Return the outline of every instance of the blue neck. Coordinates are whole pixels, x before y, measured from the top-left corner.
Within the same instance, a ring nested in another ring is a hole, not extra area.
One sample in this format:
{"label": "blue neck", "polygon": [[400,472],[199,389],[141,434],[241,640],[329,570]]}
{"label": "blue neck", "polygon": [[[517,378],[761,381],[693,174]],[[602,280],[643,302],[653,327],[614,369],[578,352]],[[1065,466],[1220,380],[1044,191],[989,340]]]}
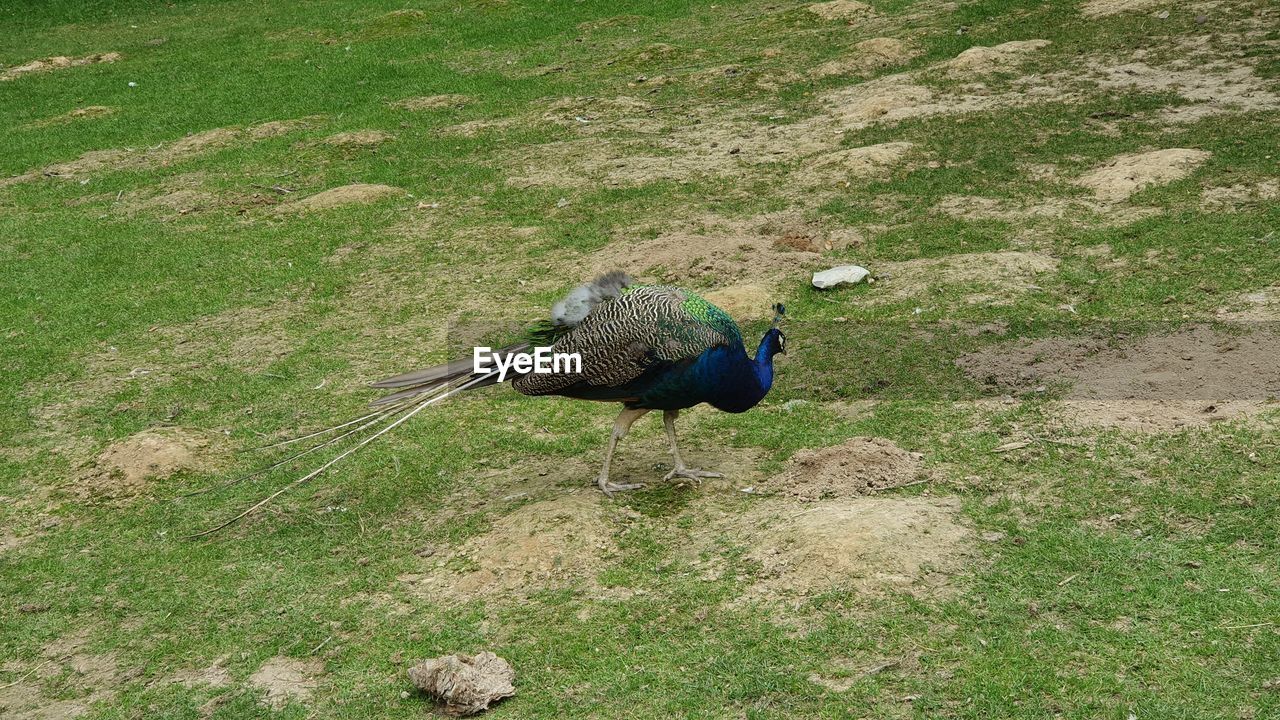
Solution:
{"label": "blue neck", "polygon": [[767,335],[760,345],[754,360],[748,357],[740,347],[734,351],[724,346],[709,353],[714,357],[707,357],[706,369],[707,377],[703,387],[710,389],[706,401],[721,410],[728,412],[742,412],[756,406],[770,390],[773,380],[772,360],[776,347]]}
{"label": "blue neck", "polygon": [[752,362],[753,369],[759,382],[761,392],[760,396],[761,400],[771,388],[773,380],[773,359],[775,352],[775,343],[771,342],[772,333],[766,333],[759,344],[755,358]]}

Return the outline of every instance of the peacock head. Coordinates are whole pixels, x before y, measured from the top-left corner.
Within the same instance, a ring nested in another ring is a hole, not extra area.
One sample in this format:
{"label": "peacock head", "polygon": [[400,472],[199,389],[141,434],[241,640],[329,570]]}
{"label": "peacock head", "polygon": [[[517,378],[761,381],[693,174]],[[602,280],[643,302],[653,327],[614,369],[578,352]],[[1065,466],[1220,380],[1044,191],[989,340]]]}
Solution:
{"label": "peacock head", "polygon": [[778,326],[785,315],[785,306],[779,303],[774,305],[775,315],[771,329],[767,332],[762,340],[758,356],[767,361],[777,354],[786,354],[786,348],[785,335]]}

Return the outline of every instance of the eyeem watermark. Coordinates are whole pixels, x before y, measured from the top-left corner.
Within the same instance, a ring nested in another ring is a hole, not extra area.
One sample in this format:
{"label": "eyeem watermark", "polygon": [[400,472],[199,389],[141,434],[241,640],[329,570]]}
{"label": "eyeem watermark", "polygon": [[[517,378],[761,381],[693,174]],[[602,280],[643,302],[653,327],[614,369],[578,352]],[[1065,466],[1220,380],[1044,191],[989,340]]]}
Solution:
{"label": "eyeem watermark", "polygon": [[533,353],[508,353],[504,356],[494,353],[489,346],[476,346],[473,355],[473,373],[486,374],[498,371],[498,382],[503,382],[508,372],[513,371],[518,374],[582,373],[582,360],[579,353],[553,352],[551,347],[535,347]]}

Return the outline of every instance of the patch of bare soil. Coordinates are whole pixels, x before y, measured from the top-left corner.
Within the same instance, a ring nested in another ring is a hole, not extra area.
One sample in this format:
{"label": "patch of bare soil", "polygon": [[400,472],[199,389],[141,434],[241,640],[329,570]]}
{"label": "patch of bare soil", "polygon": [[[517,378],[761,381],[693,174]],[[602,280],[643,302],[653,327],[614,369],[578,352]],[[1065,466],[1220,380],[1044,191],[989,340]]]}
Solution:
{"label": "patch of bare soil", "polygon": [[151,169],[168,166],[224,148],[245,140],[254,141],[276,136],[306,125],[305,120],[266,123],[244,129],[232,128],[217,128],[189,135],[174,141],[144,148],[125,148],[87,151],[74,160],[50,165],[40,169],[33,169],[22,175],[0,179],[0,187],[20,182],[29,182],[46,176],[69,179],[81,179],[94,173],[124,170]]}
{"label": "patch of bare soil", "polygon": [[175,177],[167,178],[157,187],[148,187],[124,192],[112,205],[116,212],[130,217],[140,214],[158,215],[162,220],[170,220],[223,206],[234,205],[248,198],[223,197],[206,186],[206,176],[202,173],[190,173]]}
{"label": "patch of bare soil", "polygon": [[445,135],[454,135],[462,137],[475,137],[485,133],[504,130],[518,126],[516,118],[502,118],[500,119],[483,119],[469,121],[441,128],[439,132]]}
{"label": "patch of bare soil", "polygon": [[808,6],[808,11],[825,20],[837,21],[842,20],[846,21],[869,17],[874,14],[874,10],[870,5],[854,0],[831,0],[827,2],[816,3]]}
{"label": "patch of bare soil", "polygon": [[1113,340],[1061,338],[1004,343],[959,358],[956,363],[974,380],[1008,391],[1019,391],[1062,382],[1072,384],[1065,397],[1064,414],[1073,424],[1145,430],[1170,430],[1253,414],[1274,403],[1280,394],[1280,333],[1265,327],[1244,335],[1229,335],[1201,325],[1170,334]]}
{"label": "patch of bare soil", "polygon": [[338,133],[324,138],[322,142],[328,145],[345,148],[371,148],[395,139],[394,135],[378,130],[360,130]]}
{"label": "patch of bare soil", "polygon": [[1080,226],[1098,225],[1109,226],[1124,225],[1158,213],[1159,208],[1121,204],[1074,198],[1056,198],[1033,201],[1024,201],[976,196],[950,195],[940,200],[934,211],[955,217],[970,220],[994,219],[1009,222],[1025,222],[1043,219],[1068,222]]}
{"label": "patch of bare soil", "polygon": [[1211,153],[1202,150],[1179,148],[1171,148],[1114,157],[1102,166],[1083,175],[1075,181],[1079,185],[1093,191],[1098,200],[1111,203],[1122,202],[1134,193],[1152,186],[1166,184],[1186,177],[1211,157]]}
{"label": "patch of bare soil", "polygon": [[1040,274],[1057,271],[1058,260],[1051,256],[1036,252],[1022,251],[997,252],[964,254],[887,263],[873,269],[877,282],[878,293],[893,299],[920,298],[939,288],[960,286],[968,289],[966,301],[972,303],[1006,304],[1032,287]]}
{"label": "patch of bare soil", "polygon": [[655,109],[651,103],[632,96],[621,95],[610,98],[595,96],[572,96],[552,99],[546,102],[538,117],[539,121],[573,129],[582,135],[597,134],[602,131],[633,130],[640,132],[652,132],[661,126],[661,121],[654,117]]}
{"label": "patch of bare soil", "polygon": [[[549,114],[554,121],[573,127],[586,137],[520,149],[519,155],[506,160],[508,184],[518,187],[543,186],[574,187],[629,186],[658,181],[683,181],[700,177],[737,177],[765,171],[765,164],[795,161],[837,150],[842,133],[875,125],[928,116],[985,111],[1005,107],[1018,107],[1065,97],[1065,91],[1041,77],[1015,82],[1007,93],[972,88],[960,94],[942,93],[916,83],[914,73],[899,73],[822,94],[818,99],[821,110],[817,115],[793,123],[760,122],[759,116],[788,115],[775,107],[762,105],[725,112],[721,107],[652,113],[644,101],[627,98],[625,103],[592,101],[590,105],[576,102],[562,111],[554,106]],[[641,137],[592,137],[620,129],[632,131]],[[884,48],[889,41],[878,38],[876,47]],[[1009,58],[1022,53],[1008,52]]]}
{"label": "patch of bare soil", "polygon": [[879,124],[894,124],[908,119],[988,111],[1001,108],[1021,107],[1049,101],[1061,101],[1069,96],[1059,85],[1037,77],[1023,78],[1015,81],[1010,92],[993,92],[984,88],[966,86],[956,93],[943,93],[916,83],[912,73],[898,73],[826,93],[820,97],[828,122],[844,130],[857,130]]}
{"label": "patch of bare soil", "polygon": [[1039,39],[1033,40],[1013,41],[990,47],[974,46],[962,52],[943,65],[954,74],[980,74],[1009,69],[1019,63],[1028,55],[1050,45],[1050,41]]}
{"label": "patch of bare soil", "polygon": [[164,192],[136,202],[130,202],[122,208],[127,214],[148,211],[157,211],[167,217],[188,215],[222,205],[223,201],[215,194],[187,188],[181,188]]}
{"label": "patch of bare soil", "polygon": [[958,498],[857,498],[802,502],[776,500],[764,501],[745,513],[725,517],[709,530],[725,534],[747,549],[747,557],[761,566],[757,582],[746,592],[746,598],[769,599],[812,595],[834,590],[849,590],[872,595],[889,590],[923,595],[945,591],[951,576],[962,569],[972,555],[973,532],[960,522]]}
{"label": "patch of bare soil", "polygon": [[904,64],[920,54],[920,50],[899,39],[886,37],[880,37],[862,41],[856,44],[848,55],[822,64],[809,71],[808,76],[815,79],[844,75],[857,75]]}
{"label": "patch of bare soil", "polygon": [[614,528],[607,515],[599,492],[584,490],[525,505],[496,521],[489,532],[469,539],[449,558],[437,561],[435,569],[424,575],[402,576],[402,580],[412,585],[415,592],[438,600],[442,595],[469,599],[525,597],[541,590],[581,584],[589,588],[597,588],[595,577],[602,568],[605,558],[615,553]]}
{"label": "patch of bare soil", "polygon": [[885,438],[854,437],[840,445],[813,450],[801,450],[792,457],[786,470],[768,479],[756,488],[759,492],[786,495],[805,501],[851,498],[901,486],[917,481],[924,475],[923,456],[919,453],[906,451]]}
{"label": "patch of bare soil", "polygon": [[590,257],[590,270],[583,276],[625,267],[636,277],[671,282],[693,281],[697,284],[735,282],[749,279],[757,283],[769,282],[816,265],[822,256],[816,251],[800,249],[784,241],[791,233],[770,218],[733,219],[715,216],[704,216],[682,228],[666,231],[654,238],[614,243]]}
{"label": "patch of bare soil", "polygon": [[1280,322],[1280,286],[1273,286],[1255,291],[1242,294],[1230,305],[1219,309],[1217,313],[1218,319],[1230,322],[1247,323],[1271,323]]}
{"label": "patch of bare soil", "polygon": [[279,206],[280,211],[321,211],[350,205],[369,204],[391,197],[403,197],[405,193],[402,189],[380,184],[357,183],[333,188]]}
{"label": "patch of bare soil", "polygon": [[1134,12],[1143,11],[1169,4],[1164,0],[1089,0],[1081,6],[1081,11],[1084,16],[1095,19],[1109,16],[1125,12]]}
{"label": "patch of bare soil", "polygon": [[772,306],[776,300],[776,296],[763,286],[752,284],[741,284],[718,289],[703,294],[704,299],[722,309],[737,321],[756,321],[772,318],[774,313]]}
{"label": "patch of bare soil", "polygon": [[[1144,62],[1145,54],[1139,53],[1129,62],[1118,64],[1098,62],[1089,67],[1084,77],[1104,89],[1136,90],[1151,93],[1174,93],[1194,104],[1162,110],[1158,118],[1167,123],[1186,123],[1227,112],[1243,112],[1280,109],[1280,96],[1271,90],[1265,80],[1257,75],[1253,67],[1243,62],[1224,61],[1220,56],[1199,59],[1189,58],[1168,65],[1154,66]],[[1079,77],[1078,71],[1070,77]]]}
{"label": "patch of bare soil", "polygon": [[393,102],[393,107],[411,111],[424,111],[463,107],[471,102],[471,98],[465,95],[455,94],[441,94],[437,95],[412,97]]}
{"label": "patch of bare soil", "polygon": [[[532,147],[524,157],[513,162],[514,169],[506,184],[516,187],[552,186],[563,187],[625,187],[661,181],[683,181],[701,177],[736,177],[752,172],[754,167],[763,163],[792,161],[835,143],[836,136],[822,137],[798,126],[766,126],[747,119],[698,122],[685,122],[661,129],[643,140],[624,140],[589,137],[577,140],[554,142]],[[640,119],[637,124],[652,125],[647,119]]]}
{"label": "patch of bare soil", "polygon": [[277,656],[267,660],[249,679],[250,685],[263,693],[262,704],[274,710],[280,710],[293,702],[304,703],[311,699],[314,689],[319,686],[318,678],[324,671],[323,663],[318,660],[304,660],[283,656]]}
{"label": "patch of bare soil", "polygon": [[109,52],[78,57],[58,56],[35,60],[0,71],[0,81],[10,81],[27,74],[40,73],[73,67],[104,63],[112,63],[122,58],[119,52]]}
{"label": "patch of bare soil", "polygon": [[889,142],[880,144],[832,152],[817,156],[805,167],[793,173],[790,177],[807,186],[835,186],[848,187],[852,182],[877,177],[885,177],[895,168],[901,165],[903,159],[915,146],[909,142]]}
{"label": "patch of bare soil", "polygon": [[115,112],[114,108],[106,106],[93,105],[73,109],[64,113],[30,123],[34,127],[41,127],[70,122],[81,119],[88,119],[107,116]]}
{"label": "patch of bare soil", "polygon": [[1251,184],[1239,184],[1228,186],[1207,188],[1202,194],[1201,205],[1204,210],[1216,212],[1236,212],[1258,206],[1273,203],[1280,199],[1280,181],[1268,180]]}
{"label": "patch of bare soil", "polygon": [[202,686],[212,688],[226,687],[232,683],[233,679],[225,667],[226,657],[222,657],[209,666],[201,669],[193,669],[180,671],[168,678],[167,682],[182,685],[188,688],[193,688]]}
{"label": "patch of bare soil", "polygon": [[18,536],[7,530],[0,533],[0,556],[20,548],[27,543],[27,538]]}
{"label": "patch of bare soil", "polygon": [[87,499],[126,499],[145,493],[153,481],[167,479],[179,471],[197,469],[205,464],[204,457],[208,444],[206,439],[180,428],[163,428],[144,431],[112,445],[100,454],[90,471],[82,476],[72,488],[76,494]]}
{"label": "patch of bare soil", "polygon": [[[28,662],[12,662],[8,664],[14,671],[32,674],[21,681],[0,688],[0,715],[7,720],[66,720],[88,714],[95,704],[109,700],[115,696],[123,683],[136,676],[137,672],[121,670],[114,654],[98,654],[88,651],[88,633],[81,631],[57,640],[45,647],[41,659]],[[76,697],[69,699],[56,699],[54,691],[42,688],[42,681],[64,678]]]}

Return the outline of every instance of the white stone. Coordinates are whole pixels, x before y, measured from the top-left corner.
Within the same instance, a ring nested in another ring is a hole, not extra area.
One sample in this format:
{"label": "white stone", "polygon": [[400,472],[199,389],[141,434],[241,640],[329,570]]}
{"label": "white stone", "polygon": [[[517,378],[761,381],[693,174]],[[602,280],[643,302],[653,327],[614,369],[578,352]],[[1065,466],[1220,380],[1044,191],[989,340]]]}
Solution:
{"label": "white stone", "polygon": [[845,265],[836,267],[813,274],[812,285],[819,289],[826,289],[843,284],[857,284],[869,277],[870,273],[866,268],[855,265]]}

